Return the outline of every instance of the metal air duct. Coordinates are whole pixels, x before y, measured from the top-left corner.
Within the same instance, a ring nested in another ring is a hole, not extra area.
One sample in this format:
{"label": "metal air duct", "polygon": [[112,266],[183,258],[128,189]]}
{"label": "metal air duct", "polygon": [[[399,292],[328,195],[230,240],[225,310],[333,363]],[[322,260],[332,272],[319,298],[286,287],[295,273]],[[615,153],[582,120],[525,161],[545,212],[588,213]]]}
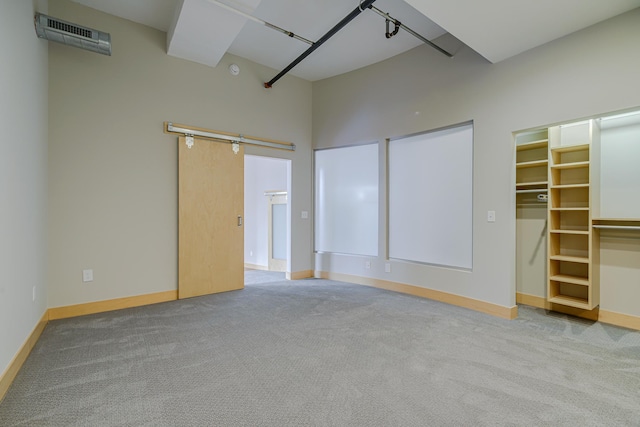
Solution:
{"label": "metal air duct", "polygon": [[111,55],[111,41],[110,34],[85,27],[45,15],[38,13],[35,16],[35,26],[37,37],[87,50],[106,55]]}

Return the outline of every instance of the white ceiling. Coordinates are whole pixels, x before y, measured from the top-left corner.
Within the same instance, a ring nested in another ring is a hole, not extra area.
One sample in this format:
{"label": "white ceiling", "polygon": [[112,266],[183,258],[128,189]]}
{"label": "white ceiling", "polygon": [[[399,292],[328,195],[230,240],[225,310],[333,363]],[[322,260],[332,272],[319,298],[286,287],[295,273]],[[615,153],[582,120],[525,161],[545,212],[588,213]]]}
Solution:
{"label": "white ceiling", "polygon": [[491,62],[495,63],[630,10],[640,7],[640,0],[458,0],[454,1],[440,0],[406,0],[416,9],[430,18]]}
{"label": "white ceiling", "polygon": [[[640,6],[640,0],[405,0],[378,0],[372,5],[397,19],[410,28],[430,40],[449,32],[490,61],[495,63],[535,47]],[[228,11],[207,0],[72,0],[84,5],[167,32],[167,54],[215,67],[226,51],[278,70],[283,69],[308,48],[307,44]],[[292,70],[290,74],[312,81],[334,76],[384,60],[420,45],[421,41],[401,29],[397,35],[389,39],[385,37],[385,19],[370,10],[366,10]],[[360,0],[220,0],[225,4],[313,41],[317,40],[357,6]],[[99,29],[108,32],[108,27]]]}

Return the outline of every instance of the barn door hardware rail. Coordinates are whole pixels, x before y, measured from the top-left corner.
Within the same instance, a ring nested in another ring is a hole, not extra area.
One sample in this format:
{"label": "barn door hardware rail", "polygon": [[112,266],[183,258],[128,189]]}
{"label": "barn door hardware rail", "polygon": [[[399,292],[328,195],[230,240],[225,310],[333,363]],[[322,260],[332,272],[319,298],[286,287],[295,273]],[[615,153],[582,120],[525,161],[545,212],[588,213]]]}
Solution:
{"label": "barn door hardware rail", "polygon": [[240,134],[229,134],[211,130],[166,122],[164,122],[164,127],[165,133],[187,136],[186,144],[191,144],[190,149],[193,145],[193,138],[198,137],[210,140],[231,143],[235,153],[237,153],[236,148],[239,148],[239,144],[245,144],[286,150],[289,151],[295,151],[295,144],[244,136]]}

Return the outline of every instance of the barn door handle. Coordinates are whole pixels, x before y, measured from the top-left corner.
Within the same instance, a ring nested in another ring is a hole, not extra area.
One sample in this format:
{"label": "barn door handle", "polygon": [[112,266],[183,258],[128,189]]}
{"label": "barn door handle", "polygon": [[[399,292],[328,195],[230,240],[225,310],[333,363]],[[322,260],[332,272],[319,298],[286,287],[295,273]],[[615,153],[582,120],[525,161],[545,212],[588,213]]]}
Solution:
{"label": "barn door handle", "polygon": [[243,221],[242,220],[242,216],[238,216],[237,219],[237,224],[239,227],[242,226]]}

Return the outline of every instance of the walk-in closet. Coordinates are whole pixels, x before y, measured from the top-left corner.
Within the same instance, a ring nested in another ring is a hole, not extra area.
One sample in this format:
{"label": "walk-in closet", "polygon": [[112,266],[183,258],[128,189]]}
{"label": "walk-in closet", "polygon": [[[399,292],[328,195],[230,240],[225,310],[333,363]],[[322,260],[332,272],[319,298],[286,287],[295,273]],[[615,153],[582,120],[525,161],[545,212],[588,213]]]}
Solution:
{"label": "walk-in closet", "polygon": [[613,316],[640,316],[640,206],[640,111],[630,111],[523,132],[515,134],[516,248],[516,291],[518,303],[571,313],[597,320],[606,320]]}

